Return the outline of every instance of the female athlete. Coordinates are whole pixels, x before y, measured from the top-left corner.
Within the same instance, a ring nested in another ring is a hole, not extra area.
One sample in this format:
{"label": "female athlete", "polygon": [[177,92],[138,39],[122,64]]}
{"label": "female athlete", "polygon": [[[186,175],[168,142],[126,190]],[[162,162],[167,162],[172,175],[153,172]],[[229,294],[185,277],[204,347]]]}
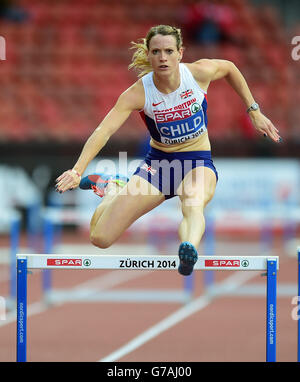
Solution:
{"label": "female athlete", "polygon": [[[190,275],[198,258],[197,249],[205,229],[204,208],[214,195],[218,176],[211,157],[211,148],[207,130],[207,90],[212,81],[225,78],[244,103],[255,130],[276,142],[281,142],[279,132],[267,117],[262,114],[258,105],[255,101],[242,74],[231,61],[216,59],[201,59],[192,63],[182,63],[183,47],[181,32],[179,28],[163,25],[151,27],[145,39],[133,44],[134,52],[130,67],[140,71],[138,80],[118,97],[117,102],[86,142],[76,164],[56,179],[56,191],[62,192],[79,187],[85,189],[93,189],[103,200],[95,211],[90,224],[90,240],[97,247],[106,248],[113,244],[128,227],[141,216],[161,204],[165,199],[178,195],[181,202],[183,218],[179,226],[179,274]],[[93,174],[81,179],[83,173],[90,162],[99,152],[135,109],[140,113],[151,135],[150,149],[143,161],[129,180],[119,175]]]}

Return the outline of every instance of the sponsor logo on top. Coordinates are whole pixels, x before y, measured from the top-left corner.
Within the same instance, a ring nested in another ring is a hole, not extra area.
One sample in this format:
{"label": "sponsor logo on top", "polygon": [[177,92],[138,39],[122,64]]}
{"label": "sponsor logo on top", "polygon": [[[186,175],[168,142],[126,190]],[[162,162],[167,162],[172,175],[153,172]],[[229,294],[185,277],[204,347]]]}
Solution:
{"label": "sponsor logo on top", "polygon": [[152,103],[152,106],[155,107],[159,105],[165,101],[161,101],[157,103]]}

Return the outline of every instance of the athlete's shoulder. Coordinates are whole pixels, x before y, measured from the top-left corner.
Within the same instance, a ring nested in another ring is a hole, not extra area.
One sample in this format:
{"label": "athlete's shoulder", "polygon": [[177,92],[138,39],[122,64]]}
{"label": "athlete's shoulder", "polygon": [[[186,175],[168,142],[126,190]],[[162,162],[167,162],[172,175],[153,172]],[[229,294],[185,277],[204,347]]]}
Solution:
{"label": "athlete's shoulder", "polygon": [[224,77],[230,72],[233,67],[235,67],[234,63],[228,60],[220,59],[203,59],[196,61],[190,65],[190,69],[197,81],[206,81],[210,82]]}
{"label": "athlete's shoulder", "polygon": [[214,59],[208,59],[204,58],[196,61],[192,63],[189,63],[185,64],[191,72],[196,80],[201,82],[205,82],[210,80],[211,76],[213,75],[217,68],[216,60]]}
{"label": "athlete's shoulder", "polygon": [[119,102],[121,102],[125,105],[133,110],[140,110],[143,108],[145,101],[145,96],[143,84],[141,79],[139,79],[122,93],[119,98]]}
{"label": "athlete's shoulder", "polygon": [[231,61],[220,59],[201,59],[187,65],[193,75],[195,79],[203,89],[207,90],[210,83],[212,81],[223,78],[231,71],[234,65]]}

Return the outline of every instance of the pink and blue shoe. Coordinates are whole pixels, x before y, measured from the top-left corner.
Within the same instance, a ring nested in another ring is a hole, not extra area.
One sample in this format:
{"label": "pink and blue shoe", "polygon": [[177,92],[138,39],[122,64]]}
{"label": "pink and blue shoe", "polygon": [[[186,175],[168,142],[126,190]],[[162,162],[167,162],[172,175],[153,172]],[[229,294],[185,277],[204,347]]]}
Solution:
{"label": "pink and blue shoe", "polygon": [[126,177],[118,174],[114,176],[115,175],[108,175],[101,173],[96,173],[87,176],[81,179],[79,186],[81,189],[88,190],[90,189],[94,191],[94,193],[101,197],[105,196],[105,189],[109,183],[113,183],[117,184],[122,187],[125,186],[129,179]]}
{"label": "pink and blue shoe", "polygon": [[191,243],[187,242],[182,242],[179,247],[179,251],[178,253],[180,261],[179,267],[178,268],[178,272],[182,275],[186,276],[190,275],[193,271],[194,266],[198,259],[198,254],[196,249]]}

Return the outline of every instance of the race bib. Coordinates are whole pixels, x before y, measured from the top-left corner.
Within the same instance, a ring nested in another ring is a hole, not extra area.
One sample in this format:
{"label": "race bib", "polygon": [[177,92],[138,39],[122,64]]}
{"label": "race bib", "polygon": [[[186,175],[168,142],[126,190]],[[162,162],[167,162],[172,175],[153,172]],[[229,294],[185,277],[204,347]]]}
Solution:
{"label": "race bib", "polygon": [[161,142],[170,145],[184,142],[190,139],[194,139],[202,134],[207,130],[205,124],[204,112],[200,104],[194,101],[189,107],[182,109],[176,109],[176,107],[168,110],[158,111],[154,111],[156,125],[161,136]]}

